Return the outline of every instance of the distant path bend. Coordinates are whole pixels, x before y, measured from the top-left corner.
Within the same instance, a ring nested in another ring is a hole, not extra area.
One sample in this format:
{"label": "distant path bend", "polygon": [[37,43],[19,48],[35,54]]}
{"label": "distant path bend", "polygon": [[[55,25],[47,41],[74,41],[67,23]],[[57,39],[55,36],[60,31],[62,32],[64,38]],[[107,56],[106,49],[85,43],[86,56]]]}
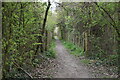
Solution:
{"label": "distant path bend", "polygon": [[89,73],[87,68],[83,65],[81,64],[79,59],[75,58],[76,57],[70,54],[69,53],[61,43],[60,40],[56,40],[56,48],[55,48],[57,55],[56,53],[57,57],[56,59],[58,66],[59,67],[56,67],[55,71],[56,71],[54,75],[53,74],[53,78],[92,78],[91,74]]}

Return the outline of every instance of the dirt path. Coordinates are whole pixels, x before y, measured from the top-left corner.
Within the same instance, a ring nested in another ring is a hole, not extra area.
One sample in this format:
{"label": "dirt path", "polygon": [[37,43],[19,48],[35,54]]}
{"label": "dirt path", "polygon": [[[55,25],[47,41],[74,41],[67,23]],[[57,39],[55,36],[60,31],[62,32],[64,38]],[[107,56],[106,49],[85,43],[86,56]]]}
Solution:
{"label": "dirt path", "polygon": [[92,77],[85,66],[81,65],[83,64],[79,62],[81,61],[79,60],[72,55],[70,55],[63,45],[61,43],[58,39],[56,42],[56,50],[57,56],[56,60],[58,65],[58,67],[56,67],[55,71],[56,71],[53,77],[56,78],[92,78]]}

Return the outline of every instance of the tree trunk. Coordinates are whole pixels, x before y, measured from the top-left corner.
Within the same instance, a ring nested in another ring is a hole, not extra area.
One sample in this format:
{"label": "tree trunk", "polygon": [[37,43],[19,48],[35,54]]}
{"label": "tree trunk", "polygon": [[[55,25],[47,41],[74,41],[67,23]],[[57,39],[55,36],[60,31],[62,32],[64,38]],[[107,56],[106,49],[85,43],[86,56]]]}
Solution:
{"label": "tree trunk", "polygon": [[35,55],[38,51],[39,47],[40,46],[40,50],[42,54],[44,51],[44,47],[43,38],[44,36],[46,23],[48,14],[49,9],[51,5],[50,2],[50,0],[48,0],[48,5],[46,9],[45,16],[43,22],[41,33],[42,36],[39,37],[38,42],[39,43],[43,43],[40,45],[37,45]]}

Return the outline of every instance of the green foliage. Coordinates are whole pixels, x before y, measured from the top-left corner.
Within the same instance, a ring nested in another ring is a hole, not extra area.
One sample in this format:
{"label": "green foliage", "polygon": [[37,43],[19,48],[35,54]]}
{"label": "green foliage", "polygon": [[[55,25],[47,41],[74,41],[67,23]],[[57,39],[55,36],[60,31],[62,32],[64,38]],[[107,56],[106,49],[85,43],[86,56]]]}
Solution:
{"label": "green foliage", "polygon": [[83,62],[82,63],[86,64],[90,64],[91,63],[89,59],[84,59],[79,61]]}
{"label": "green foliage", "polygon": [[[27,67],[32,65],[34,66],[38,64],[39,61],[40,63],[40,59],[35,59],[34,60],[35,56],[39,56],[37,55],[42,53],[35,53],[36,51],[36,47],[39,45],[44,44],[39,42],[38,41],[40,36],[44,37],[45,36],[40,34],[44,18],[44,14],[46,6],[46,3],[39,2],[39,3],[21,2],[3,2],[2,11],[3,15],[2,16],[2,20],[3,36],[2,40],[3,46],[2,46],[4,62],[3,67],[4,75],[9,75],[7,76],[8,78],[10,73],[13,76],[11,77],[15,77],[15,73],[14,75],[12,74],[11,73],[15,71],[17,72],[17,67],[15,66],[15,62],[16,63],[21,66],[26,66],[27,64]],[[55,55],[52,52],[50,53],[53,55]],[[43,42],[46,43],[48,42]]]}
{"label": "green foliage", "polygon": [[[95,64],[98,65],[104,64],[110,66],[114,66],[118,67],[118,61],[119,47],[118,42],[119,44],[120,40],[118,36],[120,31],[118,25],[119,27],[119,21],[118,17],[119,11],[118,13],[119,7],[119,3],[106,3],[102,2],[92,3],[74,3],[63,2],[60,10],[58,9],[58,18],[57,22],[59,23],[58,26],[60,27],[61,33],[61,38],[66,41],[62,43],[66,46],[65,47],[69,49],[71,54],[77,55],[83,55],[88,58],[95,61]],[[83,63],[89,63],[89,61],[83,61]],[[81,46],[83,48],[80,48]],[[83,51],[84,48],[84,53]],[[78,47],[79,45],[80,47]],[[70,42],[72,43],[69,43]],[[74,45],[75,44],[77,45]]]}
{"label": "green foliage", "polygon": [[65,47],[69,49],[71,54],[72,54],[76,56],[83,56],[84,54],[83,49],[78,47],[72,43],[68,42],[62,41]]}
{"label": "green foliage", "polygon": [[111,66],[119,66],[118,58],[119,60],[118,54],[112,54],[114,55],[109,55],[105,60],[104,58],[103,63]]}
{"label": "green foliage", "polygon": [[47,25],[47,30],[54,30],[56,23],[57,25],[56,19],[57,15],[53,13],[52,12],[49,16],[48,14]]}
{"label": "green foliage", "polygon": [[56,57],[56,53],[54,49],[55,47],[55,41],[52,41],[48,50],[47,52],[46,50],[46,56],[50,58],[55,58]]}
{"label": "green foliage", "polygon": [[41,43],[33,43],[33,45],[39,45],[43,43]]}

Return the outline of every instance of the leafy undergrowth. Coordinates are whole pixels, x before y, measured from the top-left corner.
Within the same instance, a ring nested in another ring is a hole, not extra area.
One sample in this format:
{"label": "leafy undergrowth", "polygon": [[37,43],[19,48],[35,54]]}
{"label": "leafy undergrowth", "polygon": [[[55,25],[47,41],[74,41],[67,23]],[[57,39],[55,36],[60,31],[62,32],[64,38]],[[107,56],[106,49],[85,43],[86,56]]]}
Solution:
{"label": "leafy undergrowth", "polygon": [[54,62],[55,56],[56,58],[56,53],[54,49],[55,47],[55,41],[53,40],[50,45],[48,51],[45,52],[44,55],[43,55],[38,58],[42,57],[43,59],[42,58],[43,61],[42,62],[38,64],[38,65],[35,69],[34,68],[32,72],[35,72],[31,74],[35,77],[33,78],[51,78],[52,77],[51,74],[53,70],[52,70],[55,65],[53,64]]}
{"label": "leafy undergrowth", "polygon": [[83,56],[84,54],[83,49],[79,47],[78,47],[72,43],[64,41],[62,41],[63,45],[68,49],[70,50],[70,53],[76,56]]}
{"label": "leafy undergrowth", "polygon": [[50,47],[45,53],[41,53],[40,55],[34,57],[32,60],[26,59],[26,62],[25,62],[20,65],[20,69],[18,66],[12,66],[10,72],[8,76],[7,74],[7,77],[18,78],[30,78],[30,76],[28,76],[28,74],[32,76],[34,79],[34,77],[37,78],[50,78],[51,77],[49,73],[51,73],[51,70],[50,69],[55,65],[52,64],[55,57],[56,56],[54,48],[55,48],[55,43],[53,42],[55,41],[51,42]]}
{"label": "leafy undergrowth", "polygon": [[119,69],[115,66],[105,65],[103,63],[102,64],[100,60],[93,60],[85,58],[86,59],[79,60],[86,65],[90,71],[90,72],[94,74],[91,74],[96,78],[117,78],[118,70]]}
{"label": "leafy undergrowth", "polygon": [[46,50],[45,55],[42,56],[42,58],[44,58],[42,62],[40,63],[39,64],[36,68],[37,69],[35,69],[31,72],[35,72],[31,74],[35,77],[33,78],[52,78],[51,74],[52,74],[54,70],[53,70],[55,66],[54,62],[55,56],[56,58],[56,53],[54,49],[55,47],[55,43],[54,39],[51,43],[49,48],[47,52]]}
{"label": "leafy undergrowth", "polygon": [[55,58],[56,54],[55,49],[54,51],[55,46],[55,42],[54,39],[51,43],[49,48],[48,51],[45,52],[45,55],[49,58]]}
{"label": "leafy undergrowth", "polygon": [[117,64],[114,62],[114,58],[116,57],[114,54],[115,57],[109,57],[103,60],[97,59],[89,59],[83,56],[84,57],[78,57],[80,58],[80,62],[81,62],[88,67],[89,71],[94,74],[91,74],[96,78],[117,78],[118,74],[117,76],[118,72],[118,66],[114,64]]}
{"label": "leafy undergrowth", "polygon": [[89,59],[84,59],[80,61],[85,64],[90,64],[91,63]]}
{"label": "leafy undergrowth", "polygon": [[55,64],[54,63],[54,59],[53,58],[51,59],[47,58],[49,59],[45,60],[36,67],[37,68],[32,69],[31,74],[34,78],[51,78],[52,77],[51,74],[52,74],[54,70],[53,71]]}

